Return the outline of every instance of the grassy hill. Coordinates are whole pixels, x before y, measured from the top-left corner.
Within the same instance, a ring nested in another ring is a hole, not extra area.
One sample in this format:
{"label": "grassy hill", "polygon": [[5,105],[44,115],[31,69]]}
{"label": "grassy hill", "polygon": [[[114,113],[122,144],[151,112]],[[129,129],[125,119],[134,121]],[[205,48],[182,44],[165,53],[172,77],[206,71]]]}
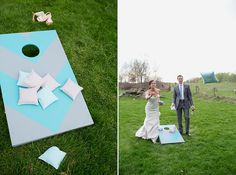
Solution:
{"label": "grassy hill", "polygon": [[225,82],[221,82],[219,83],[204,84],[202,83],[192,83],[190,84],[192,89],[193,94],[195,91],[196,93],[196,88],[194,87],[198,86],[200,94],[205,95],[212,96],[214,95],[213,90],[213,88],[215,88],[217,89],[216,94],[217,96],[226,97],[235,98],[236,100],[236,92],[235,94],[234,89],[236,89],[236,83]]}

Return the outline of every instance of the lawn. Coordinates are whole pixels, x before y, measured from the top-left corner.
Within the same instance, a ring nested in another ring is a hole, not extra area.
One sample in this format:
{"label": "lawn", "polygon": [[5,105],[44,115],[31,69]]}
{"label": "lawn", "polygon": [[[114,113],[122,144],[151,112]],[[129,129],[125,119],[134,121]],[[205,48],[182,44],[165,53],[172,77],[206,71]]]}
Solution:
{"label": "lawn", "polygon": [[[6,1],[1,1],[0,12],[0,34],[11,33],[37,31],[55,29],[57,32],[76,77],[80,84],[84,89],[83,94],[95,123],[93,126],[88,127],[72,131],[59,135],[17,147],[13,148],[10,142],[10,138],[2,99],[0,95],[0,126],[1,130],[0,139],[0,170],[2,175],[51,174],[59,174],[63,175],[78,174],[116,174],[117,162],[116,158],[117,152],[117,89],[116,91],[117,73],[117,6],[116,1],[86,0],[80,0],[76,1],[70,0],[60,0],[56,1],[52,0],[42,1],[14,0]],[[66,157],[58,170],[37,159],[44,151],[54,145],[67,153]],[[36,12],[41,10],[52,13],[54,23],[51,27],[43,23],[34,23],[31,21],[32,17],[32,11]]]}
{"label": "lawn", "polygon": [[218,83],[211,83],[207,84],[199,83],[191,83],[192,92],[196,92],[196,86],[200,87],[199,88],[199,93],[203,95],[213,96],[214,95],[213,90],[213,88],[215,88],[217,89],[216,94],[216,96],[224,97],[228,97],[234,99],[236,99],[236,95],[234,91],[235,88],[236,90],[236,83],[225,82],[222,82]]}
{"label": "lawn", "polygon": [[[236,104],[225,103],[218,101],[204,100],[194,96],[194,99],[196,110],[191,116],[191,120],[190,127],[191,137],[183,135],[185,143],[181,144],[175,144],[161,145],[160,143],[154,144],[150,141],[139,139],[134,136],[136,131],[143,123],[145,115],[144,109],[146,102],[143,98],[120,97],[120,112],[119,123],[120,139],[119,143],[120,165],[120,174],[139,174],[178,175],[231,175],[236,174],[236,161],[235,157],[236,153],[236,133],[234,127],[236,120]],[[164,106],[160,106],[161,117],[160,118],[161,124],[175,124],[177,127],[177,121],[175,112],[170,110],[171,98],[171,92],[164,92],[162,99],[166,104]]]}

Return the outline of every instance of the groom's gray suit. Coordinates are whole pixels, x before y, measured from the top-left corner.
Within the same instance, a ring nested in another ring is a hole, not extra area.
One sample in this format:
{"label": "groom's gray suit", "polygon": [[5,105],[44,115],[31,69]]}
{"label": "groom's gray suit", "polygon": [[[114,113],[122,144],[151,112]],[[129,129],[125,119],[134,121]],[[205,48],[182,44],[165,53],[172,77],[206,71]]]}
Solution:
{"label": "groom's gray suit", "polygon": [[185,85],[185,83],[181,88],[183,88],[183,96],[181,96],[180,86],[179,83],[175,88],[174,86],[173,97],[173,101],[174,105],[175,105],[178,122],[178,124],[179,130],[181,134],[183,133],[182,120],[182,111],[184,111],[185,124],[186,130],[186,134],[189,134],[189,126],[190,122],[189,109],[193,104],[192,96],[191,91],[189,85]]}

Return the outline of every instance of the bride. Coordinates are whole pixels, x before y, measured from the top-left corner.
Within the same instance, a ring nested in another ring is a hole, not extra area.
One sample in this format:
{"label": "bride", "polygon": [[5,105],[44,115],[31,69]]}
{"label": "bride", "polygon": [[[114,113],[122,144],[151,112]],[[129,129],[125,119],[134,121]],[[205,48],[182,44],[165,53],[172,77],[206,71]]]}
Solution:
{"label": "bride", "polygon": [[158,104],[160,96],[160,90],[156,88],[156,83],[154,80],[150,80],[152,81],[149,81],[149,88],[145,93],[145,98],[147,99],[147,103],[145,107],[145,111],[146,115],[143,126],[142,125],[136,133],[135,136],[138,137],[145,139],[151,139],[153,143],[156,143],[159,133],[158,134],[158,129],[160,124],[159,117],[160,116],[159,112],[159,108]]}

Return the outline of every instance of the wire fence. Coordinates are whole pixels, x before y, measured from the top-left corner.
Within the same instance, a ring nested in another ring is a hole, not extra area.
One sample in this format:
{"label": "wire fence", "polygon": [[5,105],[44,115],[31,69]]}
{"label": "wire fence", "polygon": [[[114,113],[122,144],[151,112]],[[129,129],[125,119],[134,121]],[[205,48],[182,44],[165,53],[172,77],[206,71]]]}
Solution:
{"label": "wire fence", "polygon": [[192,83],[190,84],[191,90],[193,94],[202,97],[209,98],[213,98],[225,100],[232,101],[236,102],[236,83],[221,82],[221,83],[204,84],[200,83]]}

